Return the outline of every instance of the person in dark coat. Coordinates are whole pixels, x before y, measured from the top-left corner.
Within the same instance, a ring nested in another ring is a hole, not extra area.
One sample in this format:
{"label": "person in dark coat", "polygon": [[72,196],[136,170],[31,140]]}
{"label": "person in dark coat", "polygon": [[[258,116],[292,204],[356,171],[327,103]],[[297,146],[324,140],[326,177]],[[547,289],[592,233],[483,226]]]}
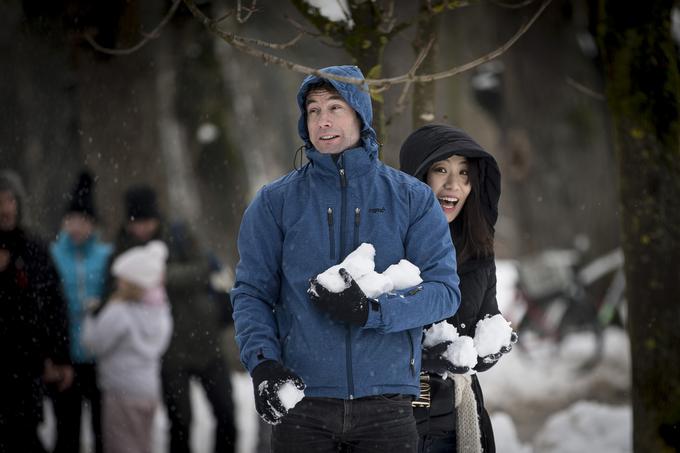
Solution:
{"label": "person in dark coat", "polygon": [[132,247],[146,244],[152,240],[161,240],[167,244],[169,252],[166,273],[166,288],[172,312],[174,327],[170,345],[162,360],[161,373],[163,397],[170,423],[170,453],[190,453],[190,431],[192,420],[192,410],[190,396],[190,380],[196,380],[204,389],[215,419],[216,426],[214,452],[226,453],[234,451],[237,437],[229,369],[225,349],[221,346],[222,309],[209,293],[210,277],[212,271],[210,258],[203,251],[185,223],[179,222],[168,225],[163,221],[159,208],[155,191],[145,184],[129,187],[125,194],[126,219],[115,241],[112,261],[120,254]]}
{"label": "person in dark coat", "polygon": [[81,422],[82,404],[84,400],[89,401],[95,453],[102,453],[101,408],[101,393],[97,383],[97,374],[93,355],[86,351],[80,339],[83,322],[89,305],[98,303],[102,299],[109,257],[112,250],[111,245],[101,242],[96,231],[98,217],[94,201],[94,179],[87,171],[83,171],[77,179],[65,209],[61,230],[56,241],[51,244],[50,250],[61,279],[62,287],[67,303],[70,327],[71,357],[75,374],[73,384],[67,391],[53,393],[52,398],[57,426],[57,438],[54,453],[76,453],[80,451],[81,437]]}
{"label": "person in dark coat", "polygon": [[64,391],[70,386],[73,378],[73,371],[70,365],[67,308],[61,292],[59,279],[45,244],[26,231],[21,225],[21,217],[25,193],[19,177],[11,171],[1,171],[0,176],[0,346],[4,364],[0,368],[0,453],[31,452],[45,452],[36,431],[43,418],[44,383],[54,385],[57,391]]}
{"label": "person in dark coat", "polygon": [[[496,273],[494,257],[494,228],[498,215],[498,204],[500,196],[500,172],[495,159],[463,131],[446,125],[430,124],[417,129],[406,140],[400,150],[400,169],[427,183],[435,193],[449,223],[450,234],[457,252],[461,297],[461,306],[455,315],[445,320],[455,326],[459,334],[474,337],[477,321],[500,313],[496,298]],[[450,406],[445,415],[429,418],[420,431],[419,451],[428,453],[462,451],[457,442],[456,419],[457,412],[453,398],[448,402],[430,401],[431,407]],[[489,416],[484,406],[482,391],[475,373],[467,380],[453,380],[459,385],[470,385],[474,394],[479,424],[472,432],[479,432],[479,442],[464,451],[481,451],[488,453],[495,451],[494,436]],[[422,370],[433,377],[446,371],[463,374],[470,370],[466,367],[455,367],[442,357],[446,344],[423,349]],[[483,372],[493,366],[502,355],[511,349],[517,335],[513,331],[511,343],[496,353],[479,359],[474,371]]]}

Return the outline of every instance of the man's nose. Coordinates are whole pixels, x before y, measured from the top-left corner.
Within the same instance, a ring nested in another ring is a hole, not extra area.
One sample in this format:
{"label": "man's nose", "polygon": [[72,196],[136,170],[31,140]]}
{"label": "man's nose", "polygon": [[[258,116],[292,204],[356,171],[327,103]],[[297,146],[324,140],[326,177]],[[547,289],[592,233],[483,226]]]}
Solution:
{"label": "man's nose", "polygon": [[318,123],[319,127],[330,127],[332,125],[329,113],[325,112],[321,112],[319,116]]}

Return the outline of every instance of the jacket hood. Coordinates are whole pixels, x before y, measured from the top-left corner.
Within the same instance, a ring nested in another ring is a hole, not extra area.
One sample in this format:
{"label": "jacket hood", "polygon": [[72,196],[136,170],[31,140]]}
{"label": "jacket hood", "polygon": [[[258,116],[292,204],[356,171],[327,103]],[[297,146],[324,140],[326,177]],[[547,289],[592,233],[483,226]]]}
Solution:
{"label": "jacket hood", "polygon": [[486,151],[464,131],[447,125],[433,124],[428,124],[414,131],[403,144],[400,151],[400,169],[405,172],[425,182],[428,169],[434,163],[454,155],[459,155],[471,159],[479,159],[480,197],[484,210],[485,215],[492,226],[496,223],[498,215],[498,205],[501,187],[500,182],[500,170],[494,157]]}
{"label": "jacket hood", "polygon": [[[300,115],[298,123],[298,132],[300,137],[304,142],[307,156],[312,161],[311,156],[315,153],[320,154],[314,148],[309,138],[306,113],[305,102],[310,86],[324,80],[332,84],[345,101],[357,112],[361,121],[361,129],[360,134],[363,146],[371,156],[377,156],[378,148],[377,136],[372,126],[372,106],[369,90],[366,84],[360,86],[349,83],[331,79],[326,79],[316,75],[309,75],[303,81],[298,91],[297,100],[300,111]],[[364,76],[358,66],[348,65],[342,66],[330,66],[319,71],[338,76],[354,78],[363,80]]]}
{"label": "jacket hood", "polygon": [[27,198],[27,194],[19,174],[11,170],[8,169],[0,171],[0,191],[8,191],[12,193],[17,202],[17,215],[16,226],[18,227],[22,225],[23,209]]}

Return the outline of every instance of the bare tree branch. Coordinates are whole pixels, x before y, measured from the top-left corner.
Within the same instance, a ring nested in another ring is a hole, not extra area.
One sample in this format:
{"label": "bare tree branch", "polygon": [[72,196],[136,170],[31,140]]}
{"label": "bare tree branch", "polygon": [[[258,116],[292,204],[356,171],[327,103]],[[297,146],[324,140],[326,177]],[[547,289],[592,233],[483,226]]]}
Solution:
{"label": "bare tree branch", "polygon": [[519,3],[508,3],[498,0],[491,0],[492,3],[496,5],[504,8],[513,9],[519,9],[527,6],[535,2],[535,0],[526,0]]}
{"label": "bare tree branch", "polygon": [[566,77],[566,83],[580,92],[590,97],[599,101],[603,101],[606,100],[606,96],[602,93],[596,91],[578,82],[570,77]]}
{"label": "bare tree branch", "polygon": [[[422,50],[418,56],[412,67],[407,74],[410,76],[415,76],[417,70],[423,62],[428,54],[435,40],[433,36]],[[404,84],[404,88],[396,106],[395,111],[396,113],[400,113],[403,111],[406,101],[407,94],[412,82],[409,81]]]}
{"label": "bare tree branch", "polygon": [[421,75],[406,74],[396,77],[376,79],[358,79],[327,74],[317,69],[302,65],[280,57],[252,48],[245,43],[243,38],[219,28],[217,22],[205,15],[195,4],[194,0],[183,0],[190,10],[210,32],[215,34],[242,52],[260,59],[269,64],[274,64],[307,75],[314,75],[357,85],[365,85],[377,87],[381,92],[395,84],[419,82],[430,82],[447,78],[465,72],[502,55],[531,27],[553,0],[545,0],[528,22],[523,25],[506,43],[491,52],[465,64],[437,73]]}
{"label": "bare tree branch", "polygon": [[341,44],[337,43],[333,41],[329,41],[326,36],[320,33],[312,31],[307,29],[292,18],[287,15],[283,17],[299,32],[309,36],[313,37],[318,40],[323,44],[329,47],[338,48],[342,48]]}
{"label": "bare tree branch", "polygon": [[[251,16],[255,12],[259,10],[256,7],[257,0],[252,0],[251,7],[243,7],[241,0],[237,0],[237,10],[236,17],[238,22],[242,24],[246,22]],[[246,16],[242,18],[242,11],[246,11]]]}
{"label": "bare tree branch", "polygon": [[263,47],[279,50],[285,49],[294,45],[301,39],[304,34],[303,32],[299,32],[294,38],[287,42],[281,44],[273,43],[252,38],[247,38],[234,35],[234,38],[246,44],[254,44]]}
{"label": "bare tree branch", "polygon": [[168,23],[175,13],[181,2],[181,0],[175,0],[171,7],[162,20],[149,34],[143,34],[144,38],[133,47],[122,49],[114,49],[101,46],[96,42],[90,33],[85,33],[84,36],[85,40],[95,49],[100,52],[113,55],[126,55],[134,53],[146,44],[152,39],[159,38],[161,29]]}

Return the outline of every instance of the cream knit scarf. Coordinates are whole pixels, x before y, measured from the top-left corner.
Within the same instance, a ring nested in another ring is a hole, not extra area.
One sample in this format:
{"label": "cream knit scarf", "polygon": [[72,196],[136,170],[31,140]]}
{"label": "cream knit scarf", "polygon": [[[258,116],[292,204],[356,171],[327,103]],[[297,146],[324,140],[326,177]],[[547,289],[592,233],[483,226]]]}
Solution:
{"label": "cream knit scarf", "polygon": [[457,412],[456,422],[457,448],[457,453],[482,453],[481,436],[475,396],[471,386],[471,375],[455,374],[453,375],[455,386],[455,405]]}

